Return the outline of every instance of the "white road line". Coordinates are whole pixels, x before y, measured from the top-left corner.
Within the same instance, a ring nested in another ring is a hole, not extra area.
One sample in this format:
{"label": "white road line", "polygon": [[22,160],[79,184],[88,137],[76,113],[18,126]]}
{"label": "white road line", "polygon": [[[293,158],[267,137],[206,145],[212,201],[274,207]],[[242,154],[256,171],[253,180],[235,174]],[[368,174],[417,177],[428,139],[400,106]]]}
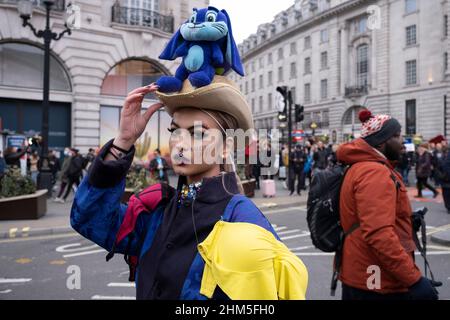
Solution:
{"label": "white road line", "polygon": [[22,237],[28,237],[28,232],[30,231],[30,227],[25,227],[23,228],[22,229]]}
{"label": "white road line", "polygon": [[110,283],[106,286],[111,287],[135,287],[135,283],[130,282],[128,283]]}
{"label": "white road line", "polygon": [[[334,254],[335,253],[316,252],[305,252],[303,253],[296,253],[297,256],[333,256]],[[450,251],[430,251],[426,253],[428,254],[426,255],[450,255]],[[420,254],[419,252],[415,252],[415,255],[420,256]]]}
{"label": "white road line", "polygon": [[304,246],[300,247],[292,248],[287,248],[291,251],[297,251],[309,249],[314,248],[314,246]]}
{"label": "white road line", "polygon": [[281,226],[283,227],[277,227],[273,229],[278,232],[279,231],[286,229],[288,228],[285,226]]}
{"label": "white road line", "polygon": [[12,292],[12,290],[10,289],[6,289],[8,290],[0,291],[0,294],[4,294]]}
{"label": "white road line", "polygon": [[272,210],[265,211],[263,207],[263,210],[262,210],[264,214],[269,214],[285,212],[290,211],[294,211],[296,210],[301,211],[305,211],[307,210],[302,208],[304,207],[287,207],[289,208],[284,208]]}
{"label": "white road line", "polygon": [[64,258],[66,258],[78,256],[93,254],[97,253],[106,252],[106,250],[102,249],[97,249],[99,250],[95,250],[89,251],[76,253],[63,255]]}
{"label": "white road line", "polygon": [[0,278],[0,284],[13,283],[21,283],[28,282],[32,280],[30,277],[30,279],[26,278],[10,279],[4,278]]}
{"label": "white road line", "polygon": [[95,295],[90,298],[93,300],[136,300],[136,297],[130,296],[109,296]]}
{"label": "white road line", "polygon": [[310,236],[310,233],[306,233],[304,234],[300,234],[289,236],[284,237],[280,237],[280,239],[284,241],[285,240],[287,240],[297,238]]}
{"label": "white road line", "polygon": [[10,228],[9,233],[9,238],[14,238],[16,237],[16,233],[18,230],[18,228]]}
{"label": "white road line", "polygon": [[74,244],[69,244],[60,246],[55,249],[56,252],[62,253],[66,253],[80,251],[88,250],[96,248],[99,248],[99,246],[95,244],[84,247],[79,247],[82,245],[79,243],[72,243]]}
{"label": "white road line", "polygon": [[292,229],[294,230],[290,230],[279,232],[278,233],[279,237],[281,235],[287,234],[294,233],[301,231],[298,229]]}

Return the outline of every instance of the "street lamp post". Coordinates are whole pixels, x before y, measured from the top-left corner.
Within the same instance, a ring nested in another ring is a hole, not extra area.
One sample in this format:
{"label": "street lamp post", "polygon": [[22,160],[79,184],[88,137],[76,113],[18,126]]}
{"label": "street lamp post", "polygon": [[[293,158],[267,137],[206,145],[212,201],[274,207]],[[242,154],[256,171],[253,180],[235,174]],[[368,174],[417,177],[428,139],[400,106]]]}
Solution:
{"label": "street lamp post", "polygon": [[43,1],[46,12],[46,22],[45,29],[37,31],[35,27],[28,21],[31,19],[33,9],[33,5],[30,1],[20,0],[18,6],[18,10],[23,22],[23,27],[29,27],[37,38],[44,38],[44,62],[43,95],[43,99],[42,128],[41,133],[42,137],[42,141],[39,172],[37,180],[37,185],[38,189],[47,189],[51,196],[52,180],[52,175],[49,167],[48,154],[49,128],[49,102],[50,80],[50,45],[52,40],[57,41],[63,37],[66,33],[70,35],[72,30],[65,24],[66,29],[62,32],[58,34],[53,32],[50,28],[50,12],[52,7],[55,3],[55,1],[47,0]]}

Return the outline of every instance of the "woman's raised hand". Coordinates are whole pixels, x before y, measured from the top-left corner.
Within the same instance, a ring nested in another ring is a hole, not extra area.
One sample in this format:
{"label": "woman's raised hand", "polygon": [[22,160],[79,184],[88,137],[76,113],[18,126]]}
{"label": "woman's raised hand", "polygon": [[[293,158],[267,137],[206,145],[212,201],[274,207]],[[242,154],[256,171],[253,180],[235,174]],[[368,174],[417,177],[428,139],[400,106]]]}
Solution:
{"label": "woman's raised hand", "polygon": [[161,103],[157,103],[151,106],[143,113],[141,112],[142,108],[142,103],[145,95],[154,92],[158,91],[158,86],[154,84],[149,85],[149,86],[137,88],[128,94],[121,112],[120,127],[118,137],[114,140],[114,144],[122,149],[129,150],[143,133],[152,115],[164,105]]}

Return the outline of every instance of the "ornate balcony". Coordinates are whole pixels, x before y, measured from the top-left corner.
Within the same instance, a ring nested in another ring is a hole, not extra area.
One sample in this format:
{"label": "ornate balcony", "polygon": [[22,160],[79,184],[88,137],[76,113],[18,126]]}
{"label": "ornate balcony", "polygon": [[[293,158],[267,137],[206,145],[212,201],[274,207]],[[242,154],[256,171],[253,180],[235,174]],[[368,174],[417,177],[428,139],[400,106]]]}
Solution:
{"label": "ornate balcony", "polygon": [[360,97],[368,94],[368,85],[365,85],[361,86],[346,86],[345,89],[345,97],[347,98]]}
{"label": "ornate balcony", "polygon": [[174,29],[174,16],[166,16],[154,11],[144,9],[120,6],[117,2],[112,8],[112,22],[126,25],[148,27],[157,29],[167,33],[173,33]]}

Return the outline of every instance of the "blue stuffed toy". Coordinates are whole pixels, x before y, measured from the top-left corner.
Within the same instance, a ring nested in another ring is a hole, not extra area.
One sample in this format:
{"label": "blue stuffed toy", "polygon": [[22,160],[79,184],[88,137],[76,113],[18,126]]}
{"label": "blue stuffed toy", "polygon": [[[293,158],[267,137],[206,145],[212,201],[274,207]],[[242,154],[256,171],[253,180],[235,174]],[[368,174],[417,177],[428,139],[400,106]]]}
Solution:
{"label": "blue stuffed toy", "polygon": [[230,19],[225,9],[220,11],[214,7],[210,6],[207,8],[198,10],[194,7],[192,16],[182,25],[169,42],[159,58],[165,60],[174,60],[179,57],[183,58],[182,63],[177,70],[174,77],[166,76],[161,77],[156,83],[159,87],[159,91],[164,93],[177,92],[181,90],[184,80],[188,79],[192,85],[197,88],[205,86],[210,84],[216,74],[222,75],[232,69],[243,77],[244,73],[237,47],[233,37]]}

